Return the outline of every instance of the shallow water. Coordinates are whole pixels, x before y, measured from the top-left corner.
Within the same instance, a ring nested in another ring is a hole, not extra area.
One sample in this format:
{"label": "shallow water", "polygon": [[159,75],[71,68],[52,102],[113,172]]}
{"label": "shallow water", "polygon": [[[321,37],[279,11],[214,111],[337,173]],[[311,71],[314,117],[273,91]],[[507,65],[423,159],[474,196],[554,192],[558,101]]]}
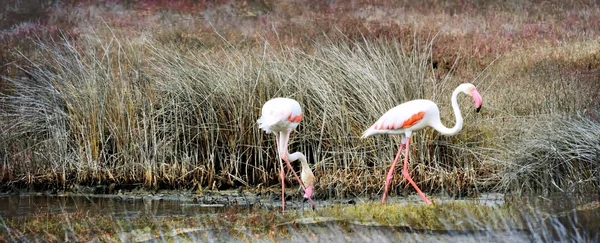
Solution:
{"label": "shallow water", "polygon": [[[289,234],[280,240],[293,242],[306,241],[359,242],[369,241],[386,242],[396,242],[400,239],[404,242],[534,242],[539,241],[598,242],[600,229],[600,204],[597,198],[578,198],[563,195],[549,198],[530,197],[517,207],[529,208],[534,207],[536,213],[520,215],[524,220],[531,223],[526,227],[520,228],[508,225],[502,230],[490,230],[495,226],[507,223],[502,219],[492,218],[480,223],[479,229],[466,231],[450,230],[456,222],[449,222],[449,230],[433,231],[400,226],[372,225],[353,222],[330,221],[316,222],[296,222],[294,226],[289,226]],[[179,216],[184,217],[196,217],[200,215],[213,215],[226,212],[232,209],[230,202],[236,202],[238,213],[241,208],[250,212],[257,208],[266,208],[278,213],[280,209],[279,198],[275,196],[265,197],[235,196],[235,192],[200,198],[195,200],[189,197],[177,197],[172,195],[156,196],[79,195],[46,195],[40,194],[0,195],[0,216],[3,221],[12,218],[21,218],[37,214],[52,214],[78,212],[89,218],[100,215],[110,215],[115,218],[128,219],[143,216],[155,218]],[[120,239],[124,241],[166,240],[171,241],[232,241],[229,229],[212,227],[180,229],[183,233],[157,236],[145,236],[141,233],[124,232]],[[466,201],[484,205],[495,206],[505,204],[504,196],[499,194],[485,194],[478,198],[465,199],[435,198],[434,203],[439,204],[461,201]],[[324,208],[337,204],[353,204],[373,201],[374,199],[355,198],[350,200],[317,201],[317,208]],[[422,203],[418,197],[403,198],[390,196],[388,203],[404,205]],[[299,210],[309,210],[308,205],[293,199],[288,201],[286,209],[290,211]],[[240,241],[262,241],[260,237],[255,236],[249,232]],[[19,239],[26,241],[37,239],[24,237]],[[465,220],[478,220],[469,218],[467,214]],[[235,237],[239,237],[241,230]]]}
{"label": "shallow water", "polygon": [[[119,195],[84,195],[52,195],[39,193],[21,194],[6,194],[0,195],[0,216],[7,218],[31,215],[35,213],[66,213],[83,211],[90,216],[110,214],[114,216],[126,216],[145,215],[157,217],[166,216],[193,216],[201,214],[213,214],[227,211],[229,206],[235,205],[247,208],[251,210],[255,208],[269,208],[277,211],[281,209],[280,197],[276,195],[267,198],[263,198],[248,194],[241,196],[233,192],[224,192],[194,199],[188,196],[175,196],[171,194],[163,194],[159,196]],[[435,203],[440,204],[454,202],[471,202],[483,205],[494,206],[505,204],[502,194],[484,194],[477,198],[460,199],[442,198],[436,198]],[[359,198],[354,199],[316,200],[315,208],[323,208],[334,205],[363,203],[375,201],[373,199]],[[389,197],[387,203],[405,205],[424,204],[419,197],[414,196],[409,198]],[[286,209],[291,210],[308,210],[310,205],[297,199],[286,200]]]}
{"label": "shallow water", "polygon": [[147,215],[155,217],[170,216],[192,216],[200,214],[205,214],[222,212],[226,209],[220,206],[196,204],[188,202],[176,200],[146,199],[117,197],[87,196],[80,195],[76,196],[42,195],[30,194],[32,195],[4,195],[0,197],[0,216],[7,218],[31,215],[37,213],[62,213],[79,212],[83,211],[87,215],[92,216],[109,214],[119,217],[126,217],[142,215]]}

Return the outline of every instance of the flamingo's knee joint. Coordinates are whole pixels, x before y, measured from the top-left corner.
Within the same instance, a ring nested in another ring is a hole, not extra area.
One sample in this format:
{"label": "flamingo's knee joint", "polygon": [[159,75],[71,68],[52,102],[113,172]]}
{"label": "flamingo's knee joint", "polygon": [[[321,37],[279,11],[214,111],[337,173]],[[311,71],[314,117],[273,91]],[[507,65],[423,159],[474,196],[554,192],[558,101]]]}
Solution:
{"label": "flamingo's knee joint", "polygon": [[402,173],[404,177],[406,177],[408,180],[410,177],[410,176],[408,172],[408,169],[403,169]]}

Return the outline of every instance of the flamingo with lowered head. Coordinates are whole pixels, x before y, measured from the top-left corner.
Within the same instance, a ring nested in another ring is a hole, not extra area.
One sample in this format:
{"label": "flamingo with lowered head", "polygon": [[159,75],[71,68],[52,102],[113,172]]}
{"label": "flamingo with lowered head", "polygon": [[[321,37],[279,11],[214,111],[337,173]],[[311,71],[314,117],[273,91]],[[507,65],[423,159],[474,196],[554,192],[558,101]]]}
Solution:
{"label": "flamingo with lowered head", "polygon": [[[302,110],[298,102],[292,99],[286,98],[273,98],[264,104],[261,111],[262,115],[257,121],[259,128],[263,130],[267,133],[275,133],[280,165],[280,176],[282,187],[282,212],[285,212],[285,186],[284,182],[285,176],[282,159],[285,161],[304,191],[304,195],[314,207],[314,203],[311,198],[313,192],[314,176],[308,164],[305,156],[300,152],[296,152],[292,154],[288,154],[288,145],[290,134],[299,124],[303,116]],[[302,181],[297,175],[289,161],[295,161],[300,160],[302,168],[301,177],[302,175]]]}
{"label": "flamingo with lowered head", "polygon": [[389,185],[398,159],[404,146],[406,147],[402,174],[415,189],[427,205],[432,204],[411,178],[408,172],[409,145],[412,132],[420,130],[426,127],[431,127],[442,134],[448,136],[457,134],[462,128],[463,124],[463,120],[457,100],[458,94],[463,93],[472,97],[474,101],[477,113],[481,108],[483,100],[473,84],[467,83],[463,83],[456,88],[453,93],[451,99],[452,106],[456,119],[454,127],[448,128],[441,123],[439,108],[433,101],[421,99],[409,101],[399,105],[389,110],[361,135],[361,139],[376,134],[401,134],[402,138],[400,147],[389,171],[386,179],[382,203],[385,203]]}

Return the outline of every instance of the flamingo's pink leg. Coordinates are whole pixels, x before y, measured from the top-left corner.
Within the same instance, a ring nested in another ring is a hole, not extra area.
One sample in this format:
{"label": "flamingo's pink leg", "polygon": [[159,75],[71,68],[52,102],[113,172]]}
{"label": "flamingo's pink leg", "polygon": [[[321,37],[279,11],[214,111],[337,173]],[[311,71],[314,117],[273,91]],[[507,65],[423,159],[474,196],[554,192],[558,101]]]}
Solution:
{"label": "flamingo's pink leg", "polygon": [[285,180],[284,166],[283,166],[281,150],[280,143],[279,141],[280,137],[278,132],[275,132],[277,148],[280,165],[280,174],[282,189],[281,196],[282,194],[282,214],[286,213],[285,212],[285,185],[284,178]]}
{"label": "flamingo's pink leg", "polygon": [[280,160],[280,175],[282,187],[282,193],[281,191],[282,199],[282,214],[286,213],[285,212],[285,181],[284,183],[285,176],[283,163]]}
{"label": "flamingo's pink leg", "polygon": [[416,190],[422,199],[425,201],[426,205],[430,205],[431,203],[427,198],[425,195],[411,178],[409,173],[408,172],[408,165],[409,149],[410,137],[406,137],[406,150],[405,155],[403,168],[403,172],[402,172],[404,176],[409,182]]}
{"label": "flamingo's pink leg", "polygon": [[306,188],[291,165],[291,164],[288,159],[287,154],[288,156],[288,146],[289,138],[291,131],[292,130],[289,130],[282,134],[282,150],[281,154],[283,155],[283,159],[287,164],[288,167],[292,172],[294,176],[297,180],[304,191],[306,191]]}
{"label": "flamingo's pink leg", "polygon": [[312,185],[308,185],[304,191],[305,191],[304,195],[304,199],[305,197],[310,203],[313,207],[314,210],[314,205],[315,205],[312,199],[311,198],[311,197],[313,193],[313,185],[311,184]]}
{"label": "flamingo's pink leg", "polygon": [[403,142],[400,146],[396,156],[388,173],[385,184],[384,193],[382,199],[382,203],[385,203],[388,191],[389,185],[393,176],[394,169],[399,158],[401,154],[401,152],[404,146],[404,144]]}

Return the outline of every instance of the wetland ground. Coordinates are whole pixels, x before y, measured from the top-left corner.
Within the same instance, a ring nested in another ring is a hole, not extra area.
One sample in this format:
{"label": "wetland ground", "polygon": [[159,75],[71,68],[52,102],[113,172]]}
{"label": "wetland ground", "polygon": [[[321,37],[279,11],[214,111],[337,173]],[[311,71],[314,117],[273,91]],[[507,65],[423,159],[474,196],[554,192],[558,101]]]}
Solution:
{"label": "wetland ground", "polygon": [[[0,2],[0,189],[1,232],[4,241],[121,241],[136,240],[275,241],[360,241],[367,239],[393,242],[399,239],[418,241],[597,241],[600,176],[600,26],[600,10],[596,1],[420,1],[245,1],[104,1],[57,1],[9,0]],[[445,138],[429,128],[414,135],[409,172],[422,190],[437,201],[433,207],[424,207],[399,172],[392,180],[390,205],[379,205],[383,180],[398,145],[398,138],[388,135],[360,141],[359,135],[386,110],[407,100],[426,98],[439,104],[445,124],[453,125],[448,93],[462,82],[473,82],[484,98],[483,113],[474,114],[466,100],[460,100],[466,125],[459,135]],[[303,209],[295,183],[288,174],[290,214],[281,215],[278,208],[279,184],[274,141],[255,126],[263,102],[279,95],[300,101],[305,117],[291,139],[290,150],[305,152],[318,180],[315,189],[316,210]],[[483,200],[484,195],[502,195]]]}

